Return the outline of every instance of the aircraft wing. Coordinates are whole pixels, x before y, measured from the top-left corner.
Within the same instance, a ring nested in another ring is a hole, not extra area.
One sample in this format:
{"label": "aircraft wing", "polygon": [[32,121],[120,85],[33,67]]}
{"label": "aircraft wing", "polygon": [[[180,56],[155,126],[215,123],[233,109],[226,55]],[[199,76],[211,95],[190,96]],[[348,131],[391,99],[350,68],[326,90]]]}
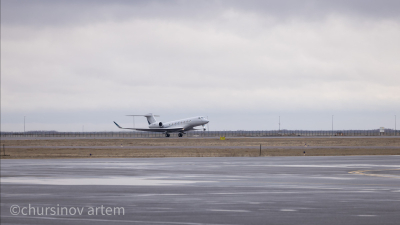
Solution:
{"label": "aircraft wing", "polygon": [[157,132],[175,132],[184,131],[184,128],[182,127],[166,128],[124,128],[119,125],[114,121],[115,124],[118,128],[123,129],[135,130],[140,131]]}

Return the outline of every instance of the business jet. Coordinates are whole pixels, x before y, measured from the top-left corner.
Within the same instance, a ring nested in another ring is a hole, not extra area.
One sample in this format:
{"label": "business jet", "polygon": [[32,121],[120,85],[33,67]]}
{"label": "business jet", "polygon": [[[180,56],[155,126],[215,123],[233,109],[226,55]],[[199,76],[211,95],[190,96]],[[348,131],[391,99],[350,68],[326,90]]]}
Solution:
{"label": "business jet", "polygon": [[130,116],[142,116],[146,117],[150,128],[124,128],[119,125],[114,121],[116,126],[121,129],[127,129],[140,131],[157,132],[164,132],[166,137],[170,137],[170,133],[180,133],[177,135],[181,138],[186,131],[195,130],[199,130],[194,128],[194,127],[198,126],[202,126],[203,131],[206,131],[205,125],[210,122],[203,116],[194,117],[173,121],[162,123],[164,122],[158,122],[155,118],[156,115],[151,114],[153,113],[149,113],[145,115],[127,115]]}

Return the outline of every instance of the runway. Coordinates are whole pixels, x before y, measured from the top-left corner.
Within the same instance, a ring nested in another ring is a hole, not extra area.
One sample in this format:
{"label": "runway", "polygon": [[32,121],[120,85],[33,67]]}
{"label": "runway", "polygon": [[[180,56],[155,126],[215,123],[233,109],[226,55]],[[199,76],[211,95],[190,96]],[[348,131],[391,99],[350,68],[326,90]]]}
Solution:
{"label": "runway", "polygon": [[[334,156],[330,157],[287,157],[193,158],[103,159],[32,159],[1,160],[1,224],[130,224],[319,224],[397,224],[400,219],[400,156]],[[89,215],[87,210],[81,215],[35,215],[11,214],[11,207],[16,205],[21,208],[30,206],[35,207],[62,207],[67,208],[124,207],[124,215]]]}

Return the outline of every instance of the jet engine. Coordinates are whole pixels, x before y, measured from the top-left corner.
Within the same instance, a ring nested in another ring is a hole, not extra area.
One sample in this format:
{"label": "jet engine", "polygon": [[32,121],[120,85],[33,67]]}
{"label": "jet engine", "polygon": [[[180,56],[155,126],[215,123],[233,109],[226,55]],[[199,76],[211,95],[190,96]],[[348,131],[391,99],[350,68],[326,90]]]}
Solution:
{"label": "jet engine", "polygon": [[161,122],[159,122],[159,127],[163,127],[163,123]]}

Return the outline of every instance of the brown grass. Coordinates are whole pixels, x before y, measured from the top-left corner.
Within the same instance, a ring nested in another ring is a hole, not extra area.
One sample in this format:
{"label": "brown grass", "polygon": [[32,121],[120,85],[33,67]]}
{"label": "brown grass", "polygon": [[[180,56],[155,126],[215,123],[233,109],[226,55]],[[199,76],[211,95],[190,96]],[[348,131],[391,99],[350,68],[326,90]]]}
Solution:
{"label": "brown grass", "polygon": [[[1,146],[5,143],[7,156],[0,158],[86,158],[90,157],[103,158],[157,157],[253,157],[260,156],[260,150],[254,146],[275,146],[276,148],[263,149],[261,156],[302,156],[305,149],[307,156],[329,156],[352,155],[400,155],[400,148],[379,148],[379,146],[400,146],[400,138],[372,138],[227,138],[224,142],[218,139],[206,138],[181,138],[127,139],[63,139],[41,140],[1,140]],[[345,148],[337,149],[333,148],[295,149],[279,149],[279,146],[304,146],[305,144],[312,146],[360,146],[360,148]],[[119,149],[115,148],[96,148],[96,146],[121,146],[148,146],[145,148],[123,148]],[[40,146],[93,146],[93,148],[41,148]],[[158,148],[158,146],[187,146],[184,148]],[[13,148],[10,146],[38,146],[37,148]],[[249,148],[228,148],[231,146],[249,146]],[[363,146],[378,146],[375,148],[363,148]],[[213,146],[224,146],[227,148],[219,149]],[[201,146],[208,146],[208,148],[198,148]]]}

